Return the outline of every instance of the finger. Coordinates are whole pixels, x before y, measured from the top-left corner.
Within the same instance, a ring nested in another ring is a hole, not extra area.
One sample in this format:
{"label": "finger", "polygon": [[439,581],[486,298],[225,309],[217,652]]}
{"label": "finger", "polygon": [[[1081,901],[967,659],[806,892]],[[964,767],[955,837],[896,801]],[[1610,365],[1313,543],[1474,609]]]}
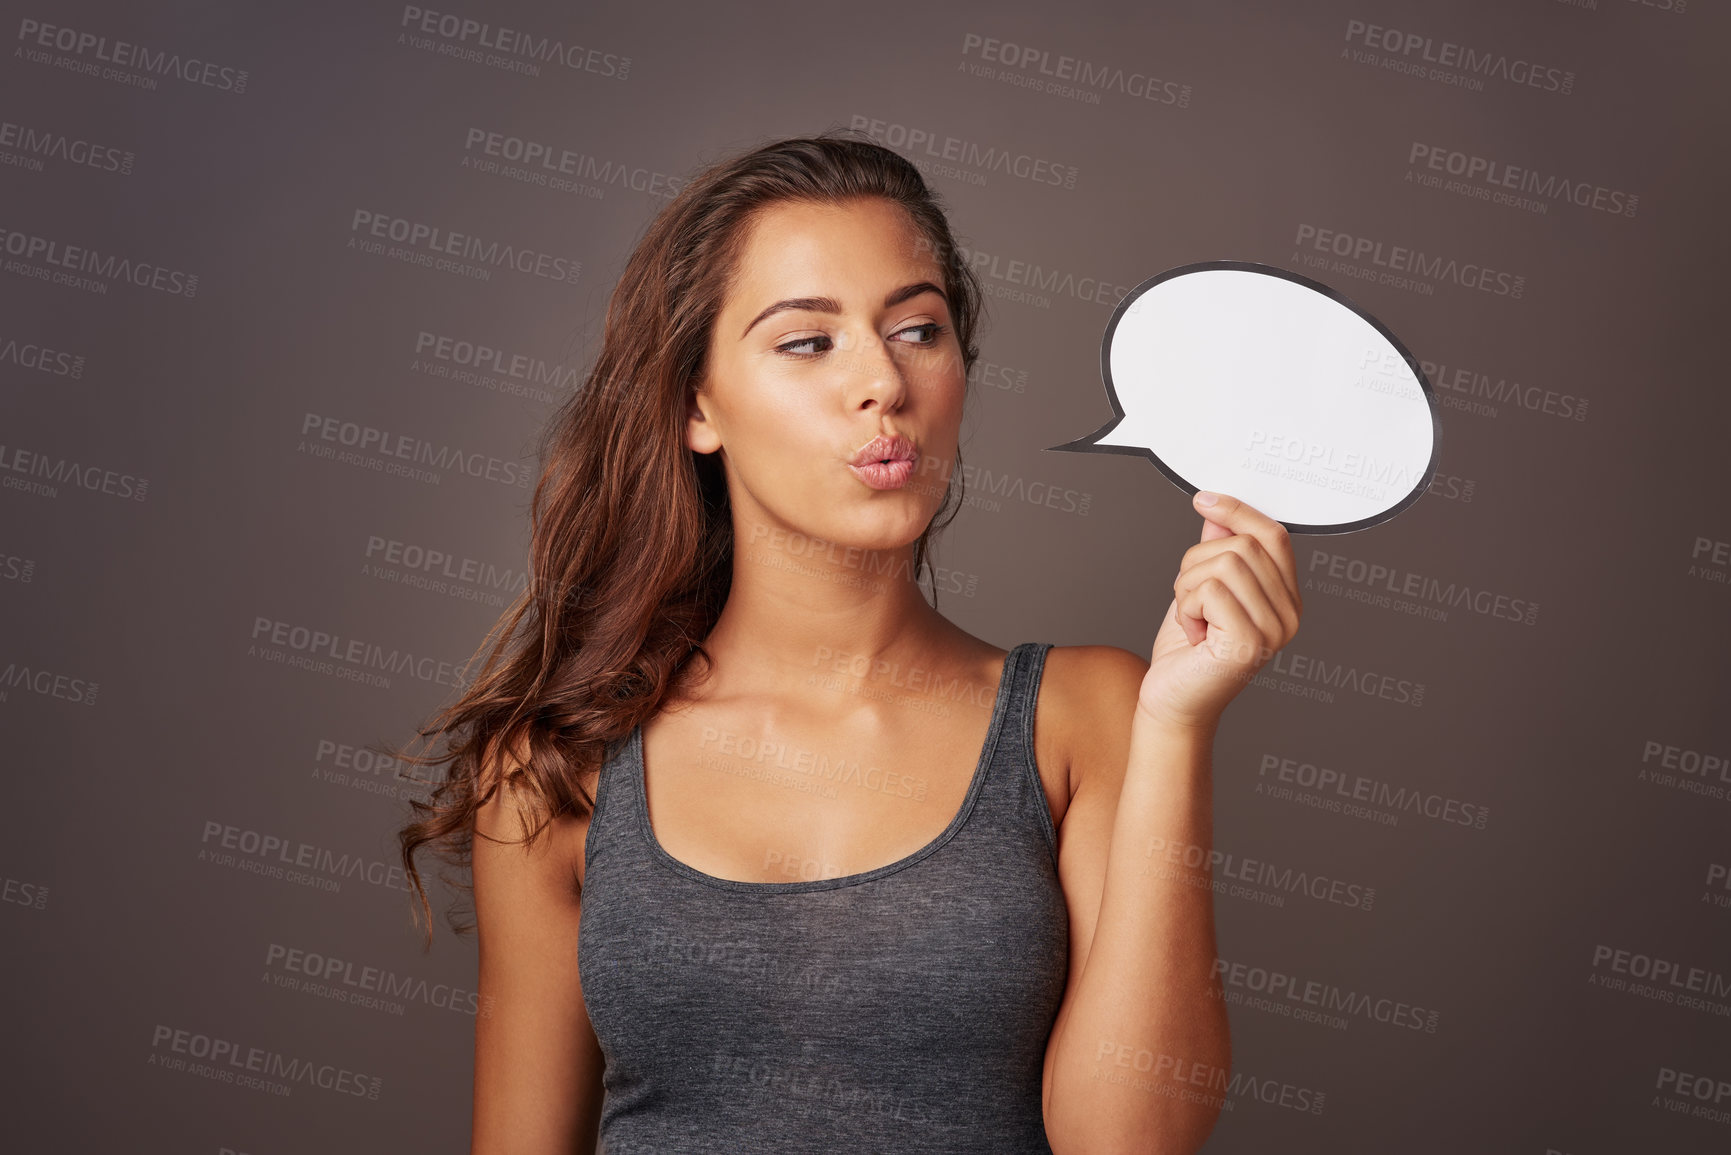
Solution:
{"label": "finger", "polygon": [[1272,650],[1280,648],[1289,637],[1287,616],[1294,612],[1285,604],[1285,589],[1277,575],[1266,577],[1257,573],[1241,551],[1228,550],[1184,570],[1175,584],[1175,594],[1182,601],[1184,594],[1210,581],[1219,581],[1231,591],[1259,636],[1262,643]]}
{"label": "finger", "polygon": [[[1171,610],[1175,620],[1181,627],[1187,642],[1192,646],[1196,645],[1206,636],[1207,628],[1206,620],[1199,612],[1193,613],[1186,612],[1182,597],[1175,584],[1174,595]],[[1188,586],[1184,592],[1189,592]]]}
{"label": "finger", "polygon": [[1302,610],[1301,604],[1294,601],[1283,575],[1274,560],[1269,557],[1256,538],[1243,535],[1232,535],[1217,542],[1199,543],[1187,550],[1180,568],[1180,574],[1226,554],[1231,554],[1243,560],[1261,585],[1264,597],[1280,622],[1284,637],[1289,638],[1297,632]]}
{"label": "finger", "polygon": [[1198,542],[1206,542],[1233,536],[1232,531],[1213,521],[1204,517],[1201,535]]}
{"label": "finger", "polygon": [[1242,662],[1268,649],[1265,639],[1261,638],[1255,625],[1233,591],[1225,582],[1215,578],[1207,578],[1178,599],[1180,614],[1194,616],[1212,623],[1219,636],[1213,656],[1220,661]]}
{"label": "finger", "polygon": [[[1290,541],[1290,534],[1282,524],[1239,499],[1225,494],[1215,494],[1215,504],[1203,505],[1199,500],[1207,491],[1199,491],[1193,497],[1193,508],[1206,519],[1231,533],[1252,535],[1259,541],[1279,568],[1295,602],[1299,601],[1296,563]],[[1216,533],[1211,536],[1205,527],[1202,541],[1208,541],[1224,535]]]}

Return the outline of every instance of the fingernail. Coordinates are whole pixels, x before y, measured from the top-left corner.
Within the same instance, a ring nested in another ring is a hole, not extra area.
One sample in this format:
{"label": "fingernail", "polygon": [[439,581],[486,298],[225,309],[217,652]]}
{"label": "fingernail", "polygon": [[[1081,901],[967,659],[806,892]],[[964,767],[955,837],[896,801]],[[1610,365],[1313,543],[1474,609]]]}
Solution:
{"label": "fingernail", "polygon": [[1203,490],[1199,490],[1195,496],[1195,500],[1198,505],[1209,506],[1216,504],[1219,495],[1211,491]]}

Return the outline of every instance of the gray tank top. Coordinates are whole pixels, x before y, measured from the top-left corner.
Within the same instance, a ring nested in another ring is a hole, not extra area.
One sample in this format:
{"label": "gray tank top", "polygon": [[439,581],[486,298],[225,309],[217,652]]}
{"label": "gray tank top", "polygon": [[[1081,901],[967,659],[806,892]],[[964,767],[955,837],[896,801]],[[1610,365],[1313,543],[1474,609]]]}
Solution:
{"label": "gray tank top", "polygon": [[[616,745],[602,767],[586,846],[578,970],[585,1004],[606,1061],[600,1132],[605,1155],[762,1152],[1049,1154],[1041,1108],[1044,1052],[1065,985],[1068,954],[1067,908],[1057,875],[1055,830],[1033,755],[1033,718],[1048,643],[1022,643],[1007,653],[987,735],[965,798],[949,825],[924,847],[889,865],[837,878],[759,883],[713,877],[672,858],[654,838],[645,801],[640,728]],[[788,765],[788,774],[816,773],[812,767]]]}

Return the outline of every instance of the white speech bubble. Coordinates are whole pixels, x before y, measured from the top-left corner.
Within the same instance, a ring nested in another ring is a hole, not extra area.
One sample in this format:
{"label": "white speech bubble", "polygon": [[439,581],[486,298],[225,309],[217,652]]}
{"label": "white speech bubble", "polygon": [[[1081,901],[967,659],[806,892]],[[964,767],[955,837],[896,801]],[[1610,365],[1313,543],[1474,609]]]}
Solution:
{"label": "white speech bubble", "polygon": [[1441,427],[1432,391],[1419,363],[1381,323],[1339,293],[1311,279],[1265,264],[1213,260],[1174,268],[1142,282],[1119,303],[1104,332],[1101,373],[1116,417],[1087,437],[1050,449],[1144,455],[1187,494],[1204,488],[1238,497],[1297,533],[1332,534],[1361,530],[1390,519],[1417,500],[1431,478]]}

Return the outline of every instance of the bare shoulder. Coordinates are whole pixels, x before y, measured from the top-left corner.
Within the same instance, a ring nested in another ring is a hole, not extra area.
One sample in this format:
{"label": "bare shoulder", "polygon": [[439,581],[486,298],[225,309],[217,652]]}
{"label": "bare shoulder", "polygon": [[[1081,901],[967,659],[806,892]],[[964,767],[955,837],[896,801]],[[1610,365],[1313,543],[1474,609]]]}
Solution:
{"label": "bare shoulder", "polygon": [[1138,694],[1150,664],[1147,659],[1127,649],[1109,645],[1054,646],[1047,654],[1037,709],[1037,725],[1045,728],[1047,740],[1042,743],[1064,766],[1069,796],[1073,800],[1091,774],[1117,766],[1119,777],[1128,757],[1130,730]]}
{"label": "bare shoulder", "polygon": [[[531,847],[518,845],[509,857],[516,871],[532,871],[540,876],[542,893],[551,896],[574,883],[573,890],[581,885],[587,835],[592,815],[587,812],[580,815],[568,813],[552,816]],[[490,767],[482,774],[482,783],[495,782],[501,784],[478,809],[475,818],[475,847],[478,854],[483,843],[492,846],[521,843],[528,831],[541,823],[542,816],[524,788],[509,781],[509,772],[521,765],[528,752],[521,745],[504,759],[503,773],[500,767]],[[593,801],[599,778],[598,767],[579,777],[579,784]]]}

